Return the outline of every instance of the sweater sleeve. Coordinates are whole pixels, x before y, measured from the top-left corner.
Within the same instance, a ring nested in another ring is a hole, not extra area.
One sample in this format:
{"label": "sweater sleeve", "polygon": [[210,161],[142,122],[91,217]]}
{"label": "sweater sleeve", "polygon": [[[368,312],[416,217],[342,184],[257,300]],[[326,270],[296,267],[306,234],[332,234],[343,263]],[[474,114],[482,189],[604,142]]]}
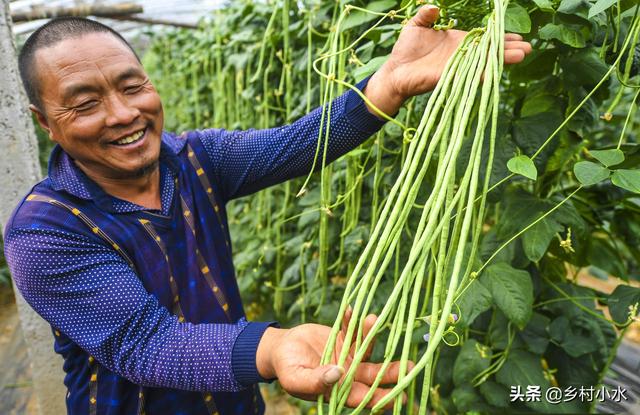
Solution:
{"label": "sweater sleeve", "polygon": [[[61,230],[34,228],[14,228],[8,231],[5,240],[5,255],[17,287],[28,303],[56,329],[63,333],[108,369],[139,385],[198,391],[238,391],[245,385],[261,380],[255,369],[255,349],[262,333],[269,324],[248,322],[243,318],[234,324],[195,324],[180,322],[147,291],[135,273],[116,252],[84,236]],[[235,378],[232,358],[234,347],[245,352],[235,364],[241,368]],[[250,330],[244,336],[240,336],[249,326]]]}
{"label": "sweater sleeve", "polygon": [[[201,142],[214,167],[214,176],[221,187],[224,199],[228,200],[252,193],[283,181],[309,173],[312,169],[317,150],[319,155],[314,168],[321,168],[325,130],[328,124],[329,130],[327,153],[327,163],[331,162],[359,145],[384,125],[384,121],[369,112],[364,102],[356,92],[350,90],[331,102],[329,111],[323,116],[322,106],[291,124],[281,127],[260,130],[230,131],[219,129],[210,129],[199,132]],[[359,90],[365,89],[368,78],[356,85]]]}

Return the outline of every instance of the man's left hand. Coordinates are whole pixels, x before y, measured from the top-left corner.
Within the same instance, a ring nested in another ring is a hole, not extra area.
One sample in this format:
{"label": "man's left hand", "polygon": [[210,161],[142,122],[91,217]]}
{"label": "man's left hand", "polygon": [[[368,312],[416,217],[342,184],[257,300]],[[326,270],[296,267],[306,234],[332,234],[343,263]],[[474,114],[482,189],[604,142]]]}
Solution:
{"label": "man's left hand", "polygon": [[[335,365],[344,341],[346,329],[351,313],[347,312],[343,321],[343,326],[337,340],[331,364],[320,365],[323,352],[331,331],[331,327],[315,324],[305,324],[289,329],[268,328],[265,332],[258,348],[256,359],[258,370],[261,376],[268,379],[277,378],[283,389],[293,396],[306,400],[315,400],[320,395],[329,396],[332,387],[342,379],[352,360],[354,351],[353,346],[343,368]],[[347,407],[356,407],[361,403],[381,369],[382,364],[368,362],[372,349],[371,347],[359,365],[346,403]],[[397,383],[400,362],[392,362],[382,377],[382,385]],[[367,407],[371,407],[391,390],[378,387]],[[368,333],[376,320],[376,315],[369,315],[364,322],[364,337]],[[409,370],[414,365],[410,361]]]}

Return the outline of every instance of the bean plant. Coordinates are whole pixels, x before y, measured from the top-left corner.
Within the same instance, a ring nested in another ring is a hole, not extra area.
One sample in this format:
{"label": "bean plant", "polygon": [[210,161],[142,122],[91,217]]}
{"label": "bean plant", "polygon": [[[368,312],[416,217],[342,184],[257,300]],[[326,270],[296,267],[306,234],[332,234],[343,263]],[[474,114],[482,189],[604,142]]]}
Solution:
{"label": "bean plant", "polygon": [[[432,93],[413,98],[368,141],[328,166],[323,144],[331,131],[321,128],[313,169],[308,175],[230,203],[229,210],[237,275],[249,319],[277,319],[284,325],[313,321],[333,326],[327,350],[331,350],[345,314],[351,312],[346,342],[338,357],[341,364],[352,346],[356,356],[340,385],[316,404],[297,403],[311,414],[363,413],[365,403],[351,410],[344,407],[356,366],[377,337],[372,358],[387,366],[393,359],[401,362],[399,383],[373,410],[392,402],[394,414],[457,413],[583,413],[595,411],[596,400],[574,400],[553,404],[543,399],[546,388],[600,387],[626,331],[638,319],[640,242],[640,127],[636,114],[640,92],[640,6],[632,0],[444,0],[435,2],[442,10],[436,30],[460,28],[469,32]],[[198,29],[155,33],[144,63],[164,99],[167,128],[178,132],[194,128],[261,129],[287,123],[320,105],[327,126],[333,99],[372,73],[384,62],[402,27],[422,3],[414,0],[340,1],[335,2],[275,0],[264,2],[235,1],[201,22]],[[521,65],[502,67],[503,33],[518,32],[533,43],[534,51]],[[581,285],[583,274],[622,281],[611,294]],[[540,386],[543,395],[541,400],[513,399],[513,387]],[[369,334],[363,333],[363,320],[371,312],[379,317]],[[409,371],[409,359],[417,365]]]}

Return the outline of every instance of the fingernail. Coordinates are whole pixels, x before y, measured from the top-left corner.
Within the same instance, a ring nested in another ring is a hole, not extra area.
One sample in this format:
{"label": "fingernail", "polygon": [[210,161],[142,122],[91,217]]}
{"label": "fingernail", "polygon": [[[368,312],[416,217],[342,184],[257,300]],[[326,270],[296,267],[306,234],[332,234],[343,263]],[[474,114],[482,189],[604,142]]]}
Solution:
{"label": "fingernail", "polygon": [[344,372],[344,371],[341,367],[337,366],[333,366],[323,374],[323,382],[330,385],[336,383],[341,377]]}

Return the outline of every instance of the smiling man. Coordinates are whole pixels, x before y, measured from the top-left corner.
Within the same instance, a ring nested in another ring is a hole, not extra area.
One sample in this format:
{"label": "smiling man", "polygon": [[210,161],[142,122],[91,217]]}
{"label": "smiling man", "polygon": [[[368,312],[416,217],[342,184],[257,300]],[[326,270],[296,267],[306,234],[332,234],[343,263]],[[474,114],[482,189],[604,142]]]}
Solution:
{"label": "smiling man", "polygon": [[[16,285],[30,305],[52,325],[56,351],[63,356],[69,414],[260,414],[265,409],[256,384],[276,378],[288,393],[308,400],[326,392],[341,378],[344,368],[318,364],[330,329],[313,323],[282,330],[271,322],[246,322],[234,273],[225,207],[227,201],[308,172],[312,164],[321,117],[319,108],[288,126],[265,130],[231,131],[213,129],[192,131],[179,136],[164,131],[162,102],[134,52],[119,34],[98,23],[81,18],[62,18],[47,23],[30,37],[20,53],[20,73],[38,121],[57,145],[50,156],[49,173],[17,207],[5,230],[5,251]],[[373,77],[357,85],[374,104],[387,114],[395,114],[406,98],[432,89],[465,32],[430,30],[438,9],[425,7],[405,26],[389,60]],[[358,145],[384,124],[354,91],[347,92],[333,101],[328,157],[331,161]],[[362,364],[347,405],[358,405],[381,366],[369,362]],[[520,62],[531,47],[517,36],[507,35],[506,63]],[[399,369],[394,363],[385,375],[383,384],[394,383]],[[387,391],[378,387],[372,405]],[[376,319],[370,315],[365,326],[370,327]]]}

